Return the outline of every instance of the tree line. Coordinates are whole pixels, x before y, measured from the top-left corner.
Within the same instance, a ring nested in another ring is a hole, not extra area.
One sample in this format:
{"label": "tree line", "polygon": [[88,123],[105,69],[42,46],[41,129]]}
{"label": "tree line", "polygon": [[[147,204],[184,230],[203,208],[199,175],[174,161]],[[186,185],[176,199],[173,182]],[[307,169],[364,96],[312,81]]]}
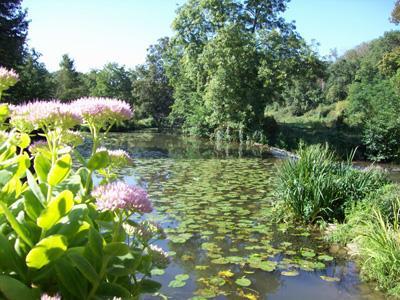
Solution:
{"label": "tree line", "polygon": [[[229,140],[271,142],[279,129],[279,123],[274,118],[281,110],[297,118],[318,113],[322,122],[327,115],[335,115],[331,127],[359,132],[368,157],[377,160],[389,160],[398,159],[400,155],[400,121],[398,117],[400,110],[399,98],[400,86],[400,31],[387,32],[381,37],[350,50],[340,56],[323,57],[318,53],[316,45],[307,43],[296,30],[295,23],[286,21],[282,16],[290,0],[189,0],[178,9],[172,25],[174,35],[159,39],[155,44],[149,47],[145,63],[131,68],[112,63],[85,73],[77,72],[72,58],[67,55],[62,56],[59,70],[51,73],[39,61],[40,53],[26,47],[25,41],[28,28],[27,12],[21,9],[21,0],[5,1],[0,4],[0,65],[16,68],[22,80],[7,94],[7,101],[15,103],[37,98],[56,98],[62,101],[87,96],[117,97],[128,101],[135,107],[137,120],[147,120],[147,124],[158,127],[175,126],[187,133]],[[399,1],[396,1],[391,18],[392,22],[399,23]]]}

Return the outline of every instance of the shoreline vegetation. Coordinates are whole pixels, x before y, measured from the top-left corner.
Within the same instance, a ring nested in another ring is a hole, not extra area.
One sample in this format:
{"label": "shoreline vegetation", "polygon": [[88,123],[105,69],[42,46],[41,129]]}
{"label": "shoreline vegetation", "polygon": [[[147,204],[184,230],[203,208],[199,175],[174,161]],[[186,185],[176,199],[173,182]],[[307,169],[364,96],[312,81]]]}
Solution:
{"label": "shoreline vegetation", "polygon": [[377,287],[392,296],[400,297],[400,273],[399,269],[400,253],[400,228],[399,224],[400,208],[400,185],[390,181],[385,174],[372,168],[357,170],[351,164],[351,159],[345,162],[338,160],[328,146],[317,145],[309,146],[300,145],[297,159],[289,158],[278,167],[278,176],[275,186],[275,197],[278,199],[274,207],[277,221],[290,222],[297,222],[308,225],[319,227],[325,239],[335,247],[346,247],[349,255],[355,258],[360,267],[361,279],[375,283]]}

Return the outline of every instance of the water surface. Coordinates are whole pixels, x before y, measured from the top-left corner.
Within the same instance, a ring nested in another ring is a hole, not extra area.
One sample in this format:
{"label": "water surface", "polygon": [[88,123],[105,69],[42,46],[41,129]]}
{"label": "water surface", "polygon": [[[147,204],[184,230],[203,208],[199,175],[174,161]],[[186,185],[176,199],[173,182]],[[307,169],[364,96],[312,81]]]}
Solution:
{"label": "water surface", "polygon": [[142,299],[209,299],[383,299],[382,295],[373,291],[369,285],[361,284],[355,263],[329,254],[329,248],[316,232],[308,232],[302,227],[273,223],[271,206],[274,200],[271,191],[276,166],[281,161],[258,148],[244,147],[232,144],[216,145],[205,140],[149,132],[112,134],[106,144],[110,149],[123,148],[135,158],[135,167],[125,171],[123,175],[128,182],[139,184],[147,189],[156,211],[149,217],[161,223],[167,234],[168,238],[158,244],[171,255],[171,263],[164,273],[160,272],[152,277],[163,284],[160,296],[146,295]]}

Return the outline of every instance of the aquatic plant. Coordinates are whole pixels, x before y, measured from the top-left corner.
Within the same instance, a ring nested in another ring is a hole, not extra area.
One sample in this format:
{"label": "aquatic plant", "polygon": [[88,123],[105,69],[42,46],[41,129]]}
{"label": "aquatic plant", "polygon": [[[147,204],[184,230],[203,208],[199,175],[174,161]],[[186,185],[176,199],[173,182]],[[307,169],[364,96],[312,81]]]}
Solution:
{"label": "aquatic plant", "polygon": [[335,157],[334,153],[330,150],[328,146],[315,145],[309,146],[300,145],[298,153],[298,159],[288,159],[281,164],[278,169],[276,188],[276,194],[281,211],[287,211],[285,208],[289,209],[289,213],[292,213],[294,217],[307,223],[312,223],[319,219],[329,221],[336,220],[343,221],[345,208],[355,202],[362,200],[370,193],[388,183],[388,179],[383,174],[373,170],[356,170],[351,164],[350,158],[347,162],[338,162]]}
{"label": "aquatic plant", "polygon": [[[10,109],[5,105],[0,106],[1,128],[6,128],[5,120],[10,116],[9,131],[1,131],[0,146],[0,243],[0,296],[10,300],[29,299],[115,299],[138,298],[141,293],[154,293],[160,288],[160,284],[148,279],[153,269],[165,268],[168,263],[164,251],[150,244],[163,237],[156,225],[148,229],[146,240],[135,231],[128,235],[124,229],[127,225],[135,227],[142,226],[137,220],[145,213],[150,212],[152,207],[146,191],[137,186],[131,186],[110,176],[103,176],[111,166],[114,156],[121,158],[126,154],[118,152],[96,151],[104,135],[101,131],[102,127],[125,119],[132,115],[129,105],[119,100],[99,100],[101,107],[95,106],[103,121],[96,124],[97,117],[93,115],[90,125],[94,147],[90,157],[82,157],[75,148],[82,140],[80,134],[71,130],[77,125],[85,125],[91,113],[81,101],[79,105],[61,103],[57,100],[32,102],[15,106]],[[34,130],[38,130],[43,139],[32,143],[29,134]],[[103,178],[101,185],[94,188],[92,177],[94,173]],[[73,168],[73,157],[80,159],[79,169]],[[118,163],[111,168],[119,168]]]}
{"label": "aquatic plant", "polygon": [[384,217],[379,210],[374,209],[372,217],[364,219],[364,231],[357,239],[360,248],[361,268],[361,274],[364,279],[375,281],[378,287],[395,296],[400,296],[400,228],[399,217],[400,199],[398,199],[396,207],[394,210],[394,217],[391,221]]}

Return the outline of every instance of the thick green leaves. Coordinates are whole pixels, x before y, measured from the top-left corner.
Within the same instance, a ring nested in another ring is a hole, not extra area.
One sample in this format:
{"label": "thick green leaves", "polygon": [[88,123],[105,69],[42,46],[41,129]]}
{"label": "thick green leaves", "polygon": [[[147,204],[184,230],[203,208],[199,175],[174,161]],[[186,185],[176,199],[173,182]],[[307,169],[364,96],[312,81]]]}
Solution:
{"label": "thick green leaves", "polygon": [[109,164],[109,155],[107,151],[99,151],[92,156],[88,162],[87,167],[91,170],[96,170],[107,167]]}
{"label": "thick green leaves", "polygon": [[72,163],[72,159],[70,155],[71,154],[65,154],[56,161],[55,165],[52,166],[48,174],[47,179],[47,183],[51,185],[51,186],[55,186],[64,180],[68,175],[71,169]]}
{"label": "thick green leaves", "polygon": [[51,167],[51,161],[41,153],[40,153],[35,157],[34,162],[34,168],[36,173],[38,177],[42,182],[46,182],[47,181],[47,177],[50,171]]}
{"label": "thick green leaves", "polygon": [[31,249],[26,258],[26,262],[28,267],[32,268],[39,269],[46,265],[52,261],[63,255],[67,248],[67,241],[65,237],[61,235],[54,235],[47,237],[42,240]]}
{"label": "thick green leaves", "polygon": [[55,224],[66,214],[70,211],[74,203],[72,191],[66,190],[59,194],[56,198],[52,199],[45,210],[41,214],[37,220],[37,225],[41,228],[47,230],[51,228]]}
{"label": "thick green leaves", "polygon": [[73,295],[81,299],[85,299],[87,292],[87,281],[83,280],[81,275],[78,270],[74,267],[72,265],[66,258],[61,258],[63,259],[59,259],[55,265],[56,274],[59,279],[66,290]]}
{"label": "thick green leaves", "polygon": [[42,212],[44,208],[42,204],[37,198],[31,190],[26,190],[23,195],[24,197],[24,207],[25,211],[30,218],[35,221],[39,217]]}
{"label": "thick green leaves", "polygon": [[32,247],[33,245],[32,240],[31,242],[29,231],[21,224],[18,221],[11,211],[10,211],[5,203],[0,201],[0,211],[6,216],[7,220],[13,229],[22,240],[28,245]]}
{"label": "thick green leaves", "polygon": [[27,175],[27,179],[28,185],[30,189],[41,203],[45,203],[46,199],[41,189],[40,188],[31,172],[28,169],[26,173]]}
{"label": "thick green leaves", "polygon": [[118,297],[122,298],[123,299],[131,299],[131,295],[129,291],[125,288],[122,286],[115,283],[111,283],[103,282],[99,287],[97,294],[107,299],[109,298],[112,299]]}
{"label": "thick green leaves", "polygon": [[13,176],[13,173],[7,170],[0,170],[0,186],[4,186]]}
{"label": "thick green leaves", "polygon": [[93,284],[98,284],[98,283],[101,279],[97,273],[95,269],[86,258],[82,255],[76,254],[71,252],[68,256],[74,266],[83,274],[85,278],[91,282]]}
{"label": "thick green leaves", "polygon": [[40,291],[31,289],[19,281],[11,277],[3,275],[1,275],[0,278],[0,292],[9,300],[27,300],[38,299],[39,297],[39,292]]}
{"label": "thick green leaves", "polygon": [[144,279],[140,281],[140,289],[141,293],[155,293],[161,288],[161,284],[158,282],[152,280],[146,279]]}
{"label": "thick green leaves", "polygon": [[121,243],[117,242],[113,242],[108,244],[104,247],[104,252],[106,255],[113,256],[122,256],[127,254],[128,252],[129,254],[129,246],[122,242]]}
{"label": "thick green leaves", "polygon": [[26,273],[26,268],[25,268],[23,260],[19,257],[6,237],[1,233],[0,234],[0,265],[6,268],[16,271],[18,275],[24,278]]}

